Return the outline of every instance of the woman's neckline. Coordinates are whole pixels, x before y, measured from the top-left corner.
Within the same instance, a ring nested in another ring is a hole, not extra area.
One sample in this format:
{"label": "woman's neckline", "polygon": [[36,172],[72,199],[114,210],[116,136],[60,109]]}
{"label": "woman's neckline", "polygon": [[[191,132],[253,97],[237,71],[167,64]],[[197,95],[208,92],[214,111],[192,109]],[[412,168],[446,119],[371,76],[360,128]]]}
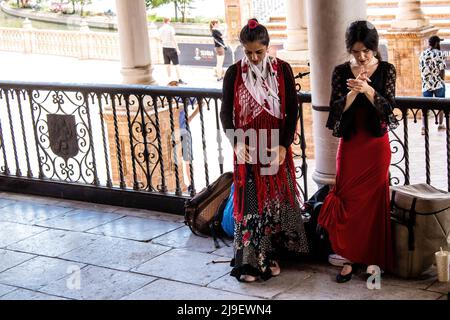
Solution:
{"label": "woman's neckline", "polygon": [[[357,75],[354,74],[352,69],[350,61],[347,61],[346,63],[348,66],[350,73],[353,77],[355,80],[357,76]],[[380,66],[382,63],[382,61],[379,61],[377,67],[375,69],[369,77],[370,80],[374,75],[375,75],[378,70],[379,68],[380,70]]]}

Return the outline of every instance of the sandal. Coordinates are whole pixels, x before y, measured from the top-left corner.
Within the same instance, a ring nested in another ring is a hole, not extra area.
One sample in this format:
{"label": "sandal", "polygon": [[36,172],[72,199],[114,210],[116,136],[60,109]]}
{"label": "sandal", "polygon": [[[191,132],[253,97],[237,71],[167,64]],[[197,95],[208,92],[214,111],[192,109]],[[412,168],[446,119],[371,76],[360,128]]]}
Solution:
{"label": "sandal", "polygon": [[281,272],[280,266],[279,265],[277,261],[271,261],[270,265],[271,275],[274,276],[278,276]]}
{"label": "sandal", "polygon": [[255,282],[257,279],[257,277],[249,275],[242,275],[240,279],[241,279],[241,281],[249,283],[251,282]]}

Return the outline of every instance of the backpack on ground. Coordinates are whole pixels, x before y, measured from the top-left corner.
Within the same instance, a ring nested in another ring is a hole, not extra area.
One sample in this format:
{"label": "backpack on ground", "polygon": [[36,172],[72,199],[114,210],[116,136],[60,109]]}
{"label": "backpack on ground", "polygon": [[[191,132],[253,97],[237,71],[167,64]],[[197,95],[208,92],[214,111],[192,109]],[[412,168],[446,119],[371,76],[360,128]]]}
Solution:
{"label": "backpack on ground", "polygon": [[302,209],[302,215],[305,229],[310,249],[311,256],[320,260],[327,261],[329,254],[333,253],[327,231],[323,227],[318,224],[318,217],[324,201],[329,192],[329,186],[326,185],[322,187],[303,204]]}
{"label": "backpack on ground", "polygon": [[233,181],[233,172],[225,172],[218,179],[198,193],[192,198],[185,201],[185,224],[189,226],[193,234],[206,236],[211,234],[210,224],[223,201],[229,197],[231,185]]}
{"label": "backpack on ground", "polygon": [[234,238],[234,221],[233,212],[234,204],[233,206],[234,192],[234,184],[232,184],[230,189],[230,193],[228,197],[224,199],[218,208],[210,224],[210,232],[213,238],[216,248],[220,248],[218,240],[219,238],[226,246],[230,246],[225,239],[230,239],[230,240]]}

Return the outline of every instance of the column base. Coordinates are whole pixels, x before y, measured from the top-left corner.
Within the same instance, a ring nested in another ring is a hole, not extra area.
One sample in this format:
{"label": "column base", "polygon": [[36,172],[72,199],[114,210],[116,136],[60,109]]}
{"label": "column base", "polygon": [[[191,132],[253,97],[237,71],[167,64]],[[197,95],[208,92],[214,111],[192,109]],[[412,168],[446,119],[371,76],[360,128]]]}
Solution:
{"label": "column base", "polygon": [[150,65],[147,65],[147,66],[131,68],[123,68],[121,69],[122,79],[122,83],[127,84],[146,84],[155,85],[156,83],[152,75],[152,69]]}
{"label": "column base", "polygon": [[330,185],[334,185],[335,183],[335,175],[333,174],[326,174],[315,171],[314,171],[312,175],[312,178],[314,182],[320,186],[326,185],[326,184]]}
{"label": "column base", "polygon": [[307,50],[290,51],[288,50],[280,50],[278,51],[277,52],[277,57],[291,64],[296,65],[307,65],[309,61],[309,51]]}

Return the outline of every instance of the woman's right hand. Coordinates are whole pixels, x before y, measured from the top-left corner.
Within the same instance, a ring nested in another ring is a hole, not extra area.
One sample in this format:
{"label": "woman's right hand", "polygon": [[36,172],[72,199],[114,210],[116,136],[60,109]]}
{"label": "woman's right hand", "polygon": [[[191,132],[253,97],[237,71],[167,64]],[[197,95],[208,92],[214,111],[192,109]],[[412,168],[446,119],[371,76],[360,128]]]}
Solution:
{"label": "woman's right hand", "polygon": [[244,143],[236,143],[234,150],[235,153],[237,158],[238,164],[241,164],[248,163],[252,162],[252,158],[250,152],[250,150],[252,150],[249,146]]}

